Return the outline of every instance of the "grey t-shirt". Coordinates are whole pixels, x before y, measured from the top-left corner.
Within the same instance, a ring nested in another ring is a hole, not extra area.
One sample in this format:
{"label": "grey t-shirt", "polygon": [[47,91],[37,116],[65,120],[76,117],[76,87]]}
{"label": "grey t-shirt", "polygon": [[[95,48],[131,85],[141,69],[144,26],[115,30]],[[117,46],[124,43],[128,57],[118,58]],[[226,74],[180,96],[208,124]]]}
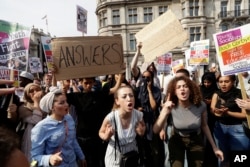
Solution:
{"label": "grey t-shirt", "polygon": [[201,125],[201,121],[202,113],[205,112],[206,112],[206,105],[203,101],[199,107],[192,105],[187,108],[183,108],[183,107],[179,105],[176,107],[172,109],[171,113],[174,127],[179,131],[184,134],[192,132],[197,131],[200,129]]}

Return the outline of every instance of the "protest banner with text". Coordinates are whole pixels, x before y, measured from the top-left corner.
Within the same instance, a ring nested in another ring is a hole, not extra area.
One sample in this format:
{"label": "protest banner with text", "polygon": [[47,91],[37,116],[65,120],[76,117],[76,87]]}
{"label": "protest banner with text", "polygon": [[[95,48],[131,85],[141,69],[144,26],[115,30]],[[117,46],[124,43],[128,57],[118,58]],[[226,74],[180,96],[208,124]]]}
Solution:
{"label": "protest banner with text", "polygon": [[165,54],[157,58],[157,71],[161,73],[170,73],[171,71],[172,57],[172,53],[165,53]]}
{"label": "protest banner with text", "polygon": [[26,71],[27,69],[28,63],[29,47],[31,30],[30,27],[27,27],[22,25],[18,23],[14,23],[2,20],[0,20],[0,67],[1,69],[6,68],[13,69],[21,71]]}
{"label": "protest banner with text", "polygon": [[123,50],[122,41],[122,37],[117,35],[118,36],[99,36],[77,37],[65,37],[52,39],[52,48],[53,60],[55,65],[58,69],[56,75],[56,80],[70,79],[86,77],[93,77],[103,75],[119,73],[124,70]]}
{"label": "protest banner with text", "polygon": [[213,35],[215,43],[217,55],[218,57],[220,68],[222,75],[229,75],[238,73],[250,70],[250,24],[248,24],[243,26],[228,30],[223,32],[217,33]]}
{"label": "protest banner with text", "polygon": [[190,47],[190,54],[189,65],[209,65],[209,39],[205,40],[195,41],[191,42]]}
{"label": "protest banner with text", "polygon": [[53,59],[52,50],[51,41],[51,37],[41,36],[41,41],[44,53],[47,66],[48,72],[51,72],[53,65]]}

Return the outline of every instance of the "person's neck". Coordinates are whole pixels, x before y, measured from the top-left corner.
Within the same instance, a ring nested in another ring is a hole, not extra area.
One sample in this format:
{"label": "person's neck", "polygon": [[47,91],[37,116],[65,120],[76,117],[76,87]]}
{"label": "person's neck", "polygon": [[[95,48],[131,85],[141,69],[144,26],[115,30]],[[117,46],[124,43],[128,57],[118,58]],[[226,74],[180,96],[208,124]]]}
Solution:
{"label": "person's neck", "polygon": [[188,108],[191,104],[188,100],[186,101],[179,101],[179,105],[184,108]]}
{"label": "person's neck", "polygon": [[62,116],[60,116],[52,114],[50,117],[55,120],[60,121],[62,121],[64,117]]}
{"label": "person's neck", "polygon": [[128,112],[121,110],[119,110],[119,114],[120,118],[122,118],[127,119],[131,117],[132,113],[133,112]]}

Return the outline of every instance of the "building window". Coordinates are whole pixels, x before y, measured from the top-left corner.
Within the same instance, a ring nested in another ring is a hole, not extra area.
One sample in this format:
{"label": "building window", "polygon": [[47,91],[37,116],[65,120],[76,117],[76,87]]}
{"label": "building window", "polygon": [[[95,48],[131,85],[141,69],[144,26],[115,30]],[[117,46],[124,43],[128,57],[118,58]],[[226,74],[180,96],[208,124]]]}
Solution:
{"label": "building window", "polygon": [[190,16],[198,16],[199,7],[198,3],[199,5],[199,0],[190,0],[189,3],[189,8]]}
{"label": "building window", "polygon": [[167,6],[159,6],[159,16],[166,12],[168,8]]}
{"label": "building window", "polygon": [[133,24],[137,23],[137,9],[135,8],[131,9],[128,9],[128,14],[129,24]]}
{"label": "building window", "polygon": [[235,17],[239,17],[241,14],[241,0],[236,0],[235,3],[235,9],[234,13],[235,11],[234,15]]}
{"label": "building window", "polygon": [[228,30],[229,29],[229,25],[226,23],[225,23],[221,25],[221,30],[224,31]]}
{"label": "building window", "polygon": [[243,25],[241,22],[237,22],[233,24],[234,28],[239,27]]}
{"label": "building window", "polygon": [[185,3],[184,2],[180,3],[182,4],[182,17],[186,17],[185,11],[186,7],[185,9]]}
{"label": "building window", "polygon": [[135,51],[136,49],[136,41],[135,34],[129,34],[129,43],[130,49],[131,51]]}
{"label": "building window", "polygon": [[250,15],[250,0],[249,0],[248,5],[249,6],[248,9],[248,15]]}
{"label": "building window", "polygon": [[197,41],[201,40],[201,27],[191,27],[190,30],[190,42]]}
{"label": "building window", "polygon": [[153,15],[152,11],[152,7],[146,7],[148,8],[144,8],[144,23],[147,23],[152,21],[152,17]]}
{"label": "building window", "polygon": [[113,10],[112,12],[113,24],[115,25],[119,25],[120,23],[120,15],[119,10]]}
{"label": "building window", "polygon": [[220,14],[221,18],[227,17],[227,1],[222,1],[221,4],[221,13]]}
{"label": "building window", "polygon": [[108,26],[107,25],[107,13],[108,12],[104,11],[99,15],[100,17],[100,27]]}

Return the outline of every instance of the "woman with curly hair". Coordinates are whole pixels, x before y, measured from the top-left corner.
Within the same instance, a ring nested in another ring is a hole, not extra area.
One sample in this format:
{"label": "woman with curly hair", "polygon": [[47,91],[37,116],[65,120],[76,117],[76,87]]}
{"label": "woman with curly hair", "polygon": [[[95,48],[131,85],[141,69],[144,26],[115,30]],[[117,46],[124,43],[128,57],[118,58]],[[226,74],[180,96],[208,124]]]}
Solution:
{"label": "woman with curly hair", "polygon": [[172,78],[169,84],[167,92],[167,98],[165,103],[163,104],[162,109],[153,129],[155,133],[158,133],[164,126],[168,117],[171,116],[173,126],[172,130],[172,134],[169,140],[169,153],[170,163],[172,167],[180,167],[184,166],[185,152],[187,157],[188,166],[197,167],[201,167],[204,157],[204,144],[201,129],[207,138],[211,145],[217,157],[221,160],[223,160],[223,154],[216,146],[214,142],[207,124],[207,111],[206,104],[203,102],[201,94],[196,84],[188,78],[183,76]]}

